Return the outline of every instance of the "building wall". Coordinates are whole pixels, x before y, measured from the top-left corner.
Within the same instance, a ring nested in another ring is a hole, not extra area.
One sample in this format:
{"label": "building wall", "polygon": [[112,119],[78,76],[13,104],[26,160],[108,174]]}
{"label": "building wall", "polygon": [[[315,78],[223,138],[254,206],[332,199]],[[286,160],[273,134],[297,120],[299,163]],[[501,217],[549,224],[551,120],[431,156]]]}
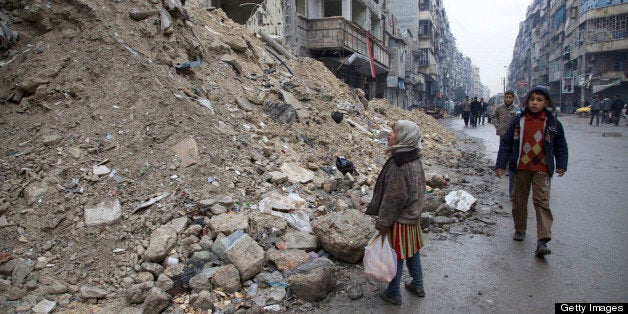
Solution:
{"label": "building wall", "polygon": [[[591,98],[594,91],[617,82],[622,82],[603,90],[603,93],[613,94],[615,93],[626,94],[628,78],[628,27],[628,5],[627,1],[561,0],[552,0],[548,2],[535,0],[528,9],[526,18],[521,24],[514,51],[509,74],[509,87],[517,88],[520,92],[525,92],[531,86],[540,84],[549,86],[551,95],[556,101],[570,104],[574,101],[583,102]],[[564,89],[562,84],[565,79],[573,78],[575,84],[574,89]]]}

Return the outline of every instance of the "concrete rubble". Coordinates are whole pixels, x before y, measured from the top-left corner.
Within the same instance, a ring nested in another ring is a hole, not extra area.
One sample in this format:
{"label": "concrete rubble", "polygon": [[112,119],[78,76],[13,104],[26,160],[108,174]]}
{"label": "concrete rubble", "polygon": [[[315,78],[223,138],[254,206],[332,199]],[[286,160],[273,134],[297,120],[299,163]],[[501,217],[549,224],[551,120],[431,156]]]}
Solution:
{"label": "concrete rubble", "polygon": [[[56,4],[36,0],[26,8],[0,6],[11,22],[5,24],[21,37],[3,36],[2,60],[16,58],[0,67],[0,123],[2,127],[0,165],[0,237],[0,312],[24,312],[47,313],[67,310],[80,312],[87,306],[108,311],[117,299],[125,307],[146,313],[180,313],[186,309],[225,313],[308,310],[332,295],[348,290],[353,300],[361,297],[360,281],[347,282],[340,274],[348,267],[359,268],[367,241],[375,233],[373,218],[360,212],[371,198],[378,172],[385,161],[385,133],[396,119],[412,119],[423,128],[423,157],[430,187],[421,223],[429,241],[456,236],[459,232],[492,234],[494,226],[471,206],[466,211],[446,204],[445,195],[460,189],[477,196],[487,188],[467,178],[485,174],[480,155],[458,149],[455,137],[435,120],[421,112],[400,110],[381,99],[368,100],[339,80],[319,62],[305,58],[286,61],[295,74],[291,75],[265,51],[266,44],[255,34],[229,20],[222,11],[182,5],[181,1],[109,2],[101,5],[82,0]],[[352,162],[356,170],[342,174],[334,163],[341,156]],[[201,64],[182,72],[174,68],[198,55],[203,57]],[[477,206],[490,209],[500,205],[492,199],[478,199]],[[338,110],[345,118],[337,123],[331,117]],[[184,10],[190,20],[182,20]]]}

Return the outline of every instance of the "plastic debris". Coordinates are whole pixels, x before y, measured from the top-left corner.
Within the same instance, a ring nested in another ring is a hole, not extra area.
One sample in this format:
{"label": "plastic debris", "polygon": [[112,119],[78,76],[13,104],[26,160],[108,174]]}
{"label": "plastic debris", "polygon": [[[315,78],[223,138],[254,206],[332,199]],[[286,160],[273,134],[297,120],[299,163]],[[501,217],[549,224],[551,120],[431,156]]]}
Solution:
{"label": "plastic debris", "polygon": [[463,212],[468,211],[471,207],[476,201],[476,198],[467,192],[463,190],[456,190],[458,191],[453,191],[448,194],[445,198],[446,203],[451,207]]}
{"label": "plastic debris", "polygon": [[342,113],[338,111],[334,111],[331,115],[332,119],[338,124],[342,122],[344,116],[343,113]]}
{"label": "plastic debris", "polygon": [[165,198],[170,194],[166,192],[161,195],[156,197],[154,197],[143,203],[142,203],[135,207],[135,208],[133,211],[133,213],[135,213],[140,210],[144,208],[148,207]]}
{"label": "plastic debris", "polygon": [[336,167],[343,175],[347,173],[352,173],[356,171],[352,162],[342,157],[337,157],[336,162]]}

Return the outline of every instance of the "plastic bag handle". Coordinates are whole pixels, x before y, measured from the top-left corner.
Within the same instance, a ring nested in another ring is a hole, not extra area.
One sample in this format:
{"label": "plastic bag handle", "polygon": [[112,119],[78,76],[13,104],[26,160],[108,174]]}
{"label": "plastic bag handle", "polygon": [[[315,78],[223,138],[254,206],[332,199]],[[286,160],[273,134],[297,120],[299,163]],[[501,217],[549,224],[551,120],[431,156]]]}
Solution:
{"label": "plastic bag handle", "polygon": [[378,238],[378,236],[379,238],[380,236],[382,240],[382,244],[384,243],[385,237],[381,237],[382,236],[381,235],[379,232],[375,237],[371,238],[373,239],[368,242],[369,245],[375,242]]}

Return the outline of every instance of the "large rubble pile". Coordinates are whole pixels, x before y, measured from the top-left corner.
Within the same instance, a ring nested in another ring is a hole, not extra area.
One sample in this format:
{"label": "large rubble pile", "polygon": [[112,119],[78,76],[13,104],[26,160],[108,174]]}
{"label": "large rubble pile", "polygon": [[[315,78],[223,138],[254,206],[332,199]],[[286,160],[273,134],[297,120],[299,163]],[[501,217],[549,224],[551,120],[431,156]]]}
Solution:
{"label": "large rubble pile", "polygon": [[[424,161],[430,180],[429,201],[422,220],[425,231],[441,232],[471,216],[471,211],[459,211],[445,204],[445,195],[464,180],[449,172],[475,157],[456,150],[454,137],[435,120],[419,111],[404,111],[383,100],[367,101],[317,61],[307,58],[277,60],[281,55],[251,31],[233,22],[220,10],[209,11],[187,4],[184,10],[174,1],[9,0],[0,2],[3,37],[0,66],[0,180],[0,311],[47,312],[124,299],[124,307],[140,307],[146,313],[209,310],[231,312],[308,308],[336,289],[337,263],[360,264],[364,246],[374,231],[372,219],[358,211],[368,202],[377,173],[385,160],[385,133],[395,119],[415,120],[422,128]],[[354,171],[342,173],[336,162],[352,162]]]}

